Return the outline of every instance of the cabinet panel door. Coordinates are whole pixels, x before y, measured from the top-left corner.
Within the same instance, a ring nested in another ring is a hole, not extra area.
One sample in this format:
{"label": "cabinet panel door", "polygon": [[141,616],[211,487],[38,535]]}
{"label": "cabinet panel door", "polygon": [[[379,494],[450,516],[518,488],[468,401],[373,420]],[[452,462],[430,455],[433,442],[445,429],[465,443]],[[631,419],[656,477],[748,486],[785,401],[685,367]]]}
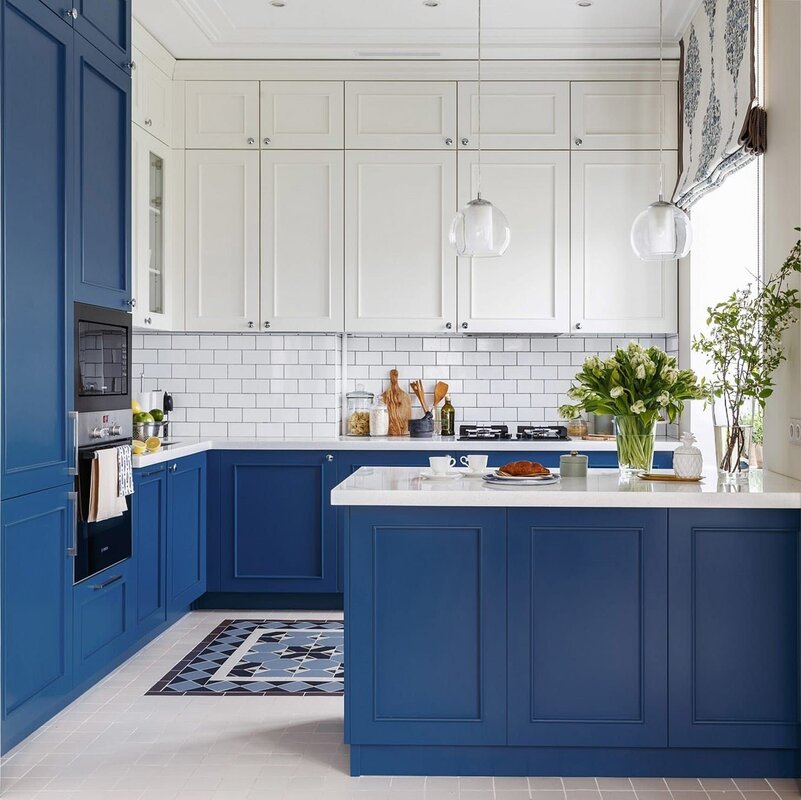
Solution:
{"label": "cabinet panel door", "polygon": [[359,508],[350,508],[346,605],[347,612],[348,714],[351,744],[506,744],[506,613],[504,592],[506,573],[505,511],[501,509]]}
{"label": "cabinet panel door", "polygon": [[292,152],[262,152],[261,161],[261,310],[262,328],[277,331],[311,331],[334,332],[342,330],[344,309],[343,214],[343,152],[321,151]]}
{"label": "cabinet panel door", "polygon": [[187,151],[186,156],[186,277],[186,330],[239,331],[256,327],[259,319],[259,153],[240,151]]}
{"label": "cabinet panel door", "polygon": [[[636,256],[630,244],[631,227],[637,215],[657,198],[659,185],[659,152],[574,152],[572,156],[571,239],[571,312],[573,327],[582,331],[627,334],[650,333],[675,333],[677,329],[677,262],[645,263]],[[663,158],[664,184],[671,187],[676,175],[676,152],[666,152]]]}
{"label": "cabinet panel door", "polygon": [[167,503],[166,490],[167,474],[166,465],[160,465],[151,469],[134,470],[135,492],[132,499],[133,550],[136,567],[136,613],[135,620],[139,633],[143,634],[166,619],[166,526]]}
{"label": "cabinet panel door", "polygon": [[138,78],[141,82],[142,97],[140,122],[135,115],[133,119],[143,126],[154,136],[166,144],[170,144],[172,132],[172,83],[169,77],[147,58],[141,57],[138,72],[142,74]]}
{"label": "cabinet panel door", "polygon": [[671,510],[670,515],[670,747],[793,748],[799,747],[798,679],[799,675],[798,607],[799,595],[798,562],[799,515],[797,511],[747,510],[729,511]]}
{"label": "cabinet panel door", "polygon": [[2,502],[2,684],[3,750],[14,744],[46,720],[62,705],[61,699],[69,694],[72,686],[72,561],[66,552],[72,543],[75,510],[68,498],[69,485]]}
{"label": "cabinet panel door", "polygon": [[129,71],[129,64],[131,60],[131,9],[130,0],[76,0],[75,4],[78,14],[74,22],[74,29],[109,58],[118,67]]}
{"label": "cabinet panel door", "polygon": [[168,498],[167,525],[167,599],[168,611],[178,611],[183,610],[206,591],[206,527],[207,507],[206,464],[205,453],[178,459],[168,463],[167,494]]}
{"label": "cabinet panel door", "polygon": [[345,83],[345,139],[347,148],[386,149],[456,149],[456,82],[386,82],[376,81]]}
{"label": "cabinet panel door", "polygon": [[336,461],[325,453],[296,451],[269,453],[223,453],[221,459],[221,529],[224,533],[221,544],[221,591],[286,592],[336,592],[336,513],[329,501],[330,492],[336,482]]}
{"label": "cabinet panel door", "polygon": [[572,82],[571,87],[572,146],[584,149],[619,150],[658,149],[660,145],[660,127],[663,137],[662,147],[675,150],[678,146],[677,95],[678,88],[675,82],[665,80],[661,95],[659,81],[623,82]]}
{"label": "cabinet panel door", "polygon": [[176,186],[173,171],[172,151],[162,142],[139,128],[134,128],[132,150],[132,185],[133,249],[132,256],[136,305],[133,310],[133,321],[135,326],[147,329],[174,330],[172,318],[176,280],[171,242],[174,222],[172,189]]}
{"label": "cabinet panel door", "polygon": [[344,83],[332,81],[261,81],[261,147],[277,148],[340,149],[344,147]]}
{"label": "cabinet panel door", "polygon": [[72,405],[72,320],[68,270],[74,227],[72,196],[74,191],[73,68],[71,57],[72,29],[37,2],[6,2],[2,43],[2,91],[5,107],[14,111],[4,116],[2,134],[3,193],[2,244],[2,434],[2,497],[9,498],[65,483],[72,461],[71,429],[67,415]]}
{"label": "cabinet panel door", "polygon": [[[479,332],[567,332],[569,328],[570,280],[570,241],[569,154],[565,152],[490,152],[482,155],[481,178],[482,195],[490,199],[506,216],[512,231],[511,241],[507,252],[500,258],[464,259],[458,269],[460,330]],[[476,194],[478,183],[478,159],[475,153],[461,152],[459,156],[459,208],[464,207]]]}
{"label": "cabinet panel door", "polygon": [[115,308],[127,307],[131,297],[131,269],[130,254],[131,232],[131,140],[130,77],[79,37],[75,37],[78,175],[76,198],[79,237],[75,268],[76,272],[75,299],[87,303]]}
{"label": "cabinet panel door", "polygon": [[667,747],[667,513],[662,510],[509,510],[508,604],[509,612],[509,744],[522,745],[633,747]]}
{"label": "cabinet panel door", "polygon": [[346,330],[377,332],[424,332],[441,333],[456,326],[456,255],[448,240],[448,232],[456,210],[456,153],[348,151],[346,155],[346,231],[345,235],[346,281]]}
{"label": "cabinet panel door", "polygon": [[212,148],[233,149],[258,148],[259,126],[259,83],[255,81],[187,81],[185,85],[186,119],[185,117],[186,148]]}
{"label": "cabinet panel door", "polygon": [[[566,82],[481,81],[481,147],[488,149],[569,149],[570,123],[570,84]],[[458,82],[459,110],[459,149],[476,149],[478,145],[478,82]]]}

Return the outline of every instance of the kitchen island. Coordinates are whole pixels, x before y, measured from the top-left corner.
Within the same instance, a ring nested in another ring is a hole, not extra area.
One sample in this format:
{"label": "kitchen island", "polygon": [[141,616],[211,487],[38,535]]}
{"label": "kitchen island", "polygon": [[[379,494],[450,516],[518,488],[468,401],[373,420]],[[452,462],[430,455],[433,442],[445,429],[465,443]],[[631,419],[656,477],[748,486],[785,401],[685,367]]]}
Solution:
{"label": "kitchen island", "polygon": [[718,487],[713,475],[697,485],[619,481],[615,470],[591,470],[589,477],[536,488],[495,489],[474,478],[439,483],[422,480],[417,469],[375,467],[360,469],[331,491],[332,504],[347,508],[345,609],[347,637],[346,738],[351,746],[351,774],[481,775],[792,776],[799,775],[799,523],[801,519],[801,484],[778,475],[755,471],[747,487]]}

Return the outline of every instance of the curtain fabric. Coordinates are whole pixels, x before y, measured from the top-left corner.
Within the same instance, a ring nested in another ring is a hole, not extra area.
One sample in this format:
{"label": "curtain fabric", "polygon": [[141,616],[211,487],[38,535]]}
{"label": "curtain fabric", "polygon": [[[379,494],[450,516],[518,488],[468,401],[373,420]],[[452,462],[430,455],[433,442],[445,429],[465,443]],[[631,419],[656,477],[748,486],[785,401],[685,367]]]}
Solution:
{"label": "curtain fabric", "polygon": [[680,175],[673,198],[677,206],[686,210],[707,192],[719,185],[729,175],[763,152],[766,146],[766,114],[757,104],[755,49],[755,0],[703,0],[681,43],[680,110],[681,114]]}

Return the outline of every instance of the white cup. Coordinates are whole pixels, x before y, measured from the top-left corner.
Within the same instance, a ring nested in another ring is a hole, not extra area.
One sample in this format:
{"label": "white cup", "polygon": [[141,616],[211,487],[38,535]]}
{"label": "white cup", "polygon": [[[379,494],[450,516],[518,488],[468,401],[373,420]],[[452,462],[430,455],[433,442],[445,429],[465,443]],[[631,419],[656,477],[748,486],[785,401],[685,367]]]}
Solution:
{"label": "white cup", "polygon": [[462,465],[467,467],[469,471],[475,473],[482,472],[487,468],[488,456],[484,455],[473,454],[473,455],[462,456],[460,462]]}
{"label": "white cup", "polygon": [[436,457],[430,457],[429,460],[431,470],[436,474],[445,474],[451,467],[455,466],[456,462],[454,458],[450,456],[438,456]]}

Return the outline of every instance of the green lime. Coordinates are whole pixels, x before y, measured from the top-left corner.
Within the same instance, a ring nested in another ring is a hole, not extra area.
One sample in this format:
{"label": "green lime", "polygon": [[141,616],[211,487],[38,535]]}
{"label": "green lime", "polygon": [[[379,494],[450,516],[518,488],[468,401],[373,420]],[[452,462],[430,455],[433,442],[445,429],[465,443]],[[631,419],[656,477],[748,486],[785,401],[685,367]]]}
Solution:
{"label": "green lime", "polygon": [[133,421],[136,423],[151,423],[155,421],[153,417],[150,413],[146,412],[140,412],[133,415]]}
{"label": "green lime", "polygon": [[164,418],[164,414],[163,410],[159,409],[151,409],[150,414],[155,422],[162,422]]}

